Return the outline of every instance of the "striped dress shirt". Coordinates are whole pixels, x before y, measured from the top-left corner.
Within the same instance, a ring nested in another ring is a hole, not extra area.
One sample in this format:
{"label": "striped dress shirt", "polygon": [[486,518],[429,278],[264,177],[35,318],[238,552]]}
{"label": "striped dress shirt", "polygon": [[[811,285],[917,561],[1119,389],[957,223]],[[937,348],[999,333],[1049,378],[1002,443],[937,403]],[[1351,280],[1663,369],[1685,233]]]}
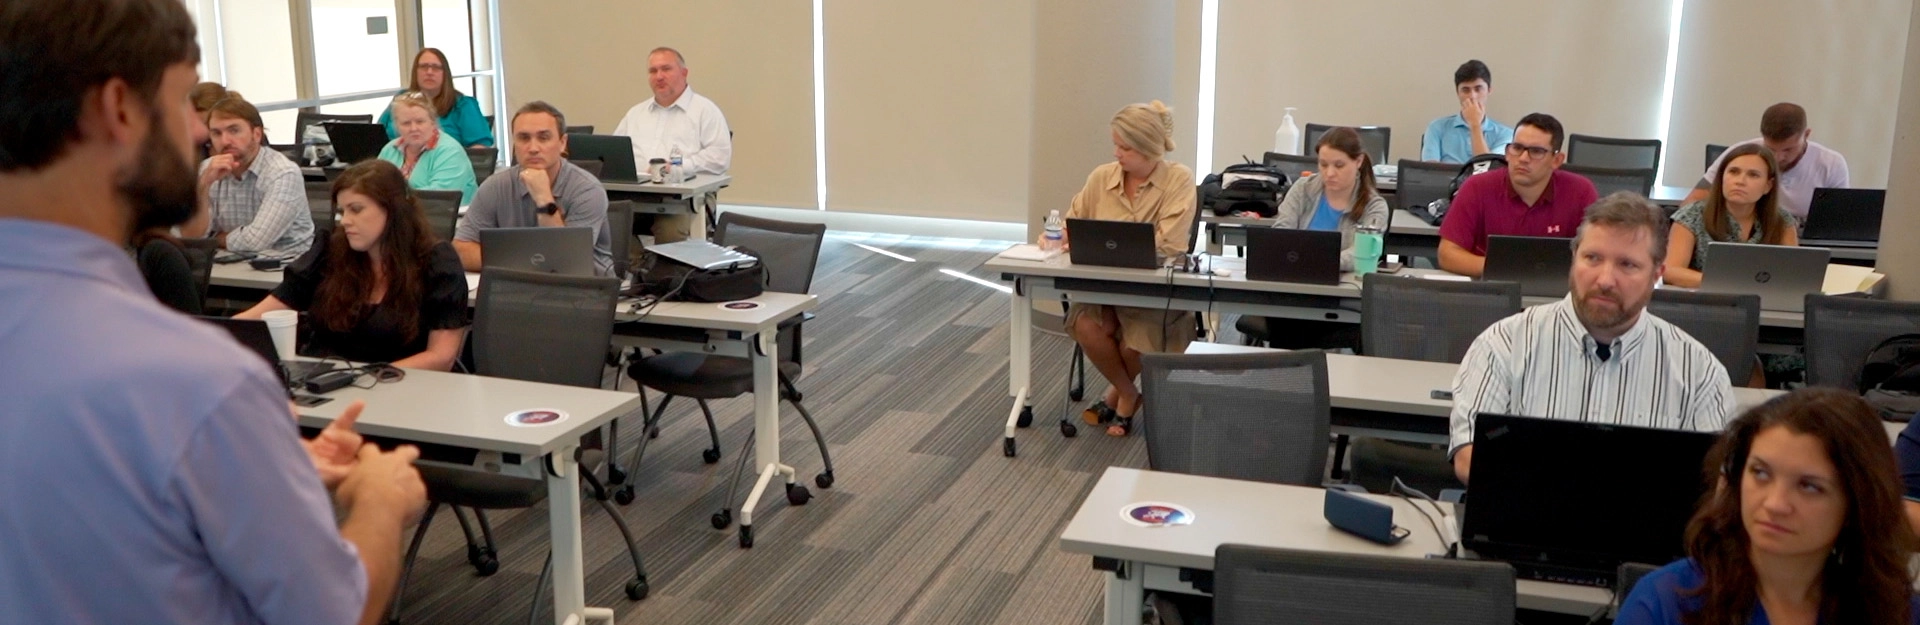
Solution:
{"label": "striped dress shirt", "polygon": [[1714,432],[1723,428],[1736,406],[1724,367],[1709,350],[1676,327],[1643,310],[1634,326],[1609,346],[1610,358],[1603,361],[1596,356],[1596,343],[1575,315],[1571,295],[1557,302],[1533,306],[1488,328],[1473,342],[1454,380],[1449,455],[1472,443],[1475,416],[1482,412],[1647,427]]}
{"label": "striped dress shirt", "polygon": [[305,189],[304,177],[299,166],[278,151],[262,145],[248,170],[238,178],[224,177],[210,185],[208,199],[212,213],[211,234],[227,233],[226,248],[238,252],[255,252],[265,255],[290,257],[302,254],[310,247],[315,231]]}

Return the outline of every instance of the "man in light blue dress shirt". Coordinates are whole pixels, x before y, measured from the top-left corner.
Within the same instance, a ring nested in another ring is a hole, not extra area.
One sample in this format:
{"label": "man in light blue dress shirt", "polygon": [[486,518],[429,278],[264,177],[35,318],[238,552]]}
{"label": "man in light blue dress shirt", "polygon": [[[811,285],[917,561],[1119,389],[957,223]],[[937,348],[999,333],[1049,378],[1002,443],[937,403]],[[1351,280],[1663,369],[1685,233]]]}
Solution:
{"label": "man in light blue dress shirt", "polygon": [[411,464],[418,450],[379,451],[351,431],[358,406],[312,441],[300,441],[284,389],[266,364],[213,327],[164,308],[151,295],[124,247],[132,232],[176,225],[192,215],[197,195],[190,146],[205,139],[187,99],[199,57],[192,20],[178,0],[9,0],[0,6],[0,129],[0,372],[0,623],[327,624],[378,623],[398,573],[401,532],[424,507],[424,488]]}
{"label": "man in light blue dress shirt", "polygon": [[1491,70],[1480,60],[1469,60],[1456,70],[1454,78],[1456,95],[1461,105],[1460,112],[1436,119],[1427,128],[1422,140],[1421,161],[1463,163],[1477,155],[1503,153],[1506,145],[1512,141],[1515,128],[1498,123],[1486,115],[1486,100],[1491,91]]}

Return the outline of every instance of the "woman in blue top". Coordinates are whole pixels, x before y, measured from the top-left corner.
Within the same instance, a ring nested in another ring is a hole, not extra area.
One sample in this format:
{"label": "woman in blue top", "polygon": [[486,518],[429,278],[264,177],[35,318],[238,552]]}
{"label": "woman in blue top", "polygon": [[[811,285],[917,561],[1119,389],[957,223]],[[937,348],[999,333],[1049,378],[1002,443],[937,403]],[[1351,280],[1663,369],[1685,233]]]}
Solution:
{"label": "woman in blue top", "polygon": [[1733,421],[1708,456],[1707,468],[1714,486],[1689,524],[1684,544],[1689,557],[1644,576],[1622,604],[1616,625],[1669,624],[1702,625],[1852,623],[1893,624],[1919,623],[1906,562],[1916,541],[1903,515],[1900,482],[1885,431],[1874,411],[1856,394],[1837,389],[1809,388],[1770,400]]}
{"label": "woman in blue top", "polygon": [[460,205],[469,205],[477,185],[472,161],[456,140],[433,121],[431,103],[421,94],[409,93],[395,99],[388,112],[402,133],[382,149],[377,158],[396,165],[414,189],[453,190],[461,192]]}
{"label": "woman in blue top", "polygon": [[1280,228],[1337,231],[1342,234],[1341,271],[1349,272],[1354,270],[1353,245],[1355,231],[1362,225],[1377,229],[1387,228],[1390,207],[1376,190],[1371,161],[1356,130],[1348,127],[1337,127],[1326,132],[1315,145],[1318,162],[1318,174],[1302,178],[1291,186],[1278,208],[1275,226]]}
{"label": "woman in blue top", "polygon": [[[493,130],[483,114],[475,98],[461,93],[449,84],[450,68],[444,54],[436,48],[424,48],[416,56],[409,91],[423,94],[432,103],[441,128],[455,139],[461,147],[494,147]],[[391,117],[390,109],[379,118],[379,123],[386,127],[389,138],[399,138],[400,130]]]}

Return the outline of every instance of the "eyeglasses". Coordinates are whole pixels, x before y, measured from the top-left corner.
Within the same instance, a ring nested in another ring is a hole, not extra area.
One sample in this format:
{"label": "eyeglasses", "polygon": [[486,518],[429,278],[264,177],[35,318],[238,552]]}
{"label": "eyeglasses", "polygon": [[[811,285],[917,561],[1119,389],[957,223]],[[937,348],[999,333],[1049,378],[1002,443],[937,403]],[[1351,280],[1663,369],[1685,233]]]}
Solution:
{"label": "eyeglasses", "polygon": [[416,69],[423,69],[439,71],[445,71],[446,66],[435,63],[421,63],[416,65]]}
{"label": "eyeglasses", "polygon": [[1506,147],[1506,151],[1509,156],[1519,156],[1524,155],[1532,159],[1542,159],[1550,155],[1558,153],[1560,150],[1539,146],[1527,146],[1515,143],[1509,143]]}

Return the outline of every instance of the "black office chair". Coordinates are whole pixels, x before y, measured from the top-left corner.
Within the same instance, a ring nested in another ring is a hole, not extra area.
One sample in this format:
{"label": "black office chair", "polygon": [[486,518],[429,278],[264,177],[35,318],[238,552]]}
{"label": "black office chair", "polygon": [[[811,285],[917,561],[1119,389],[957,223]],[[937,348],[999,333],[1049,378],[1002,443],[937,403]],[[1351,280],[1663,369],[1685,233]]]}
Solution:
{"label": "black office chair", "polygon": [[[476,306],[472,346],[478,375],[593,388],[601,387],[603,368],[601,355],[610,342],[615,304],[620,288],[617,278],[575,276],[487,268],[483,270]],[[467,540],[469,561],[483,577],[498,570],[497,552],[485,509],[524,509],[546,499],[547,487],[543,480],[423,463],[416,467],[427,487],[429,503],[408,548],[399,587],[395,591],[388,623],[398,623],[402,597],[427,529],[440,506],[450,506]],[[624,541],[636,573],[624,588],[629,599],[642,600],[651,592],[644,566],[629,526],[605,498],[606,490],[592,470],[610,456],[597,450],[582,449],[576,459],[584,485],[592,491],[588,494],[610,515]],[[484,543],[477,540],[460,508],[472,509]]]}
{"label": "black office chair", "polygon": [[211,270],[214,264],[213,259],[220,249],[217,238],[183,238],[177,240],[186,259],[194,281],[200,309],[204,311],[206,307],[206,300],[210,287]]}
{"label": "black office chair", "polygon": [[1263,163],[1276,168],[1284,175],[1289,183],[1296,182],[1303,177],[1305,172],[1317,172],[1318,165],[1317,156],[1307,155],[1291,155],[1273,152],[1266,152],[1263,157]]}
{"label": "black office chair", "polygon": [[304,164],[305,159],[303,146],[297,144],[291,145],[286,145],[274,144],[268,143],[266,147],[280,153],[296,164]]}
{"label": "black office chair", "polygon": [[1436,559],[1316,552],[1231,544],[1217,546],[1214,558],[1214,624],[1219,625],[1272,625],[1286,623],[1313,623],[1317,625],[1368,625],[1414,623],[1426,625],[1508,625],[1514,622],[1517,594],[1514,571],[1508,564],[1490,561]]}
{"label": "black office chair", "polygon": [[495,172],[498,164],[499,149],[491,147],[471,147],[466,149],[475,174],[476,184],[482,183]]}
{"label": "black office chair", "polygon": [[1920,333],[1920,303],[1877,300],[1810,293],[1805,298],[1804,346],[1807,366],[1807,385],[1839,387],[1858,391],[1858,379],[1868,352],[1884,340],[1903,334]]}
{"label": "black office chair", "polygon": [[1144,354],[1142,360],[1143,429],[1150,470],[1306,486],[1322,486],[1325,476],[1330,413],[1326,353],[1316,350],[1238,354]]}
{"label": "black office chair", "polygon": [[596,159],[592,160],[578,160],[570,159],[571,163],[585,170],[597,179],[601,179],[602,174],[604,167],[604,161]]}
{"label": "black office chair", "polygon": [[[1383,164],[1388,162],[1391,132],[1390,126],[1358,126],[1353,128],[1358,131],[1364,149],[1375,164]],[[1322,136],[1328,131],[1338,126],[1310,123],[1305,125],[1303,133],[1303,152],[1310,156],[1317,156],[1315,147]]]}
{"label": "black office chair", "polygon": [[439,241],[452,241],[459,218],[459,204],[461,197],[461,192],[457,190],[439,190],[417,189],[415,193],[435,238]]}
{"label": "black office chair", "polygon": [[1564,171],[1585,177],[1593,183],[1600,197],[1604,197],[1618,191],[1629,191],[1644,197],[1648,196],[1655,183],[1657,170],[1653,168],[1627,169],[1617,169],[1577,166],[1569,164],[1560,168]]}
{"label": "black office chair", "polygon": [[1657,169],[1663,141],[1657,139],[1634,139],[1614,138],[1575,134],[1567,136],[1567,156],[1566,165],[1593,168],[1618,169]]}
{"label": "black office chair", "polygon": [[1710,171],[1714,164],[1725,151],[1729,149],[1728,145],[1705,144],[1705,158],[1703,166],[1703,171]]}
{"label": "black office chair", "polygon": [[348,115],[326,114],[305,111],[301,111],[296,116],[295,144],[303,144],[309,127],[330,122],[365,123],[374,123],[373,115]]}
{"label": "black office chair", "polygon": [[634,238],[631,232],[634,215],[632,202],[628,200],[609,201],[606,212],[606,217],[611,239],[611,252],[616,278],[625,278],[630,268],[629,248]]}
{"label": "black office chair", "polygon": [[322,232],[330,232],[336,222],[335,213],[332,202],[332,183],[324,181],[307,180],[304,184],[309,205],[310,215],[314,225],[317,237]]}
{"label": "black office chair", "polygon": [[1674,325],[1709,349],[1724,366],[1733,386],[1744,386],[1750,380],[1756,360],[1761,308],[1760,296],[1753,294],[1716,294],[1664,288],[1655,290],[1646,310],[1655,316]]}
{"label": "black office chair", "polygon": [[565,129],[566,134],[572,135],[573,134],[594,134],[595,126],[591,125],[579,125],[577,126],[566,126]]}
{"label": "black office chair", "polygon": [[1398,179],[1395,194],[1395,208],[1406,210],[1424,218],[1429,217],[1428,206],[1435,200],[1447,198],[1454,178],[1460,171],[1462,166],[1458,164],[1429,162],[1402,158],[1398,163]]}
{"label": "black office chair", "polygon": [[[645,418],[645,433],[623,477],[630,479],[637,474],[649,439],[657,436],[660,419],[675,396],[695,399],[706,419],[712,446],[703,452],[703,460],[712,464],[721,458],[721,446],[708,401],[735,397],[753,393],[753,364],[749,359],[679,351],[642,357],[629,366],[626,374],[644,388],[650,387],[667,395]],[[715,244],[745,247],[759,257],[769,273],[768,291],[786,293],[809,293],[826,225],[779,221],[730,212],[721,216],[714,238]],[[802,318],[794,318],[779,329],[778,398],[794,406],[813,435],[825,469],[815,477],[815,485],[823,489],[832,488],[835,478],[830,452],[813,416],[801,402],[802,396],[794,382],[802,373]],[[749,453],[743,448],[728,490],[722,493],[723,505],[710,519],[715,529],[723,529],[732,523],[732,499]],[[813,496],[804,486],[790,484],[787,494],[790,505],[803,505]],[[632,500],[632,484],[628,484],[615,493],[616,500],[624,505]],[[742,547],[752,547],[752,534],[744,525],[740,539]]]}

